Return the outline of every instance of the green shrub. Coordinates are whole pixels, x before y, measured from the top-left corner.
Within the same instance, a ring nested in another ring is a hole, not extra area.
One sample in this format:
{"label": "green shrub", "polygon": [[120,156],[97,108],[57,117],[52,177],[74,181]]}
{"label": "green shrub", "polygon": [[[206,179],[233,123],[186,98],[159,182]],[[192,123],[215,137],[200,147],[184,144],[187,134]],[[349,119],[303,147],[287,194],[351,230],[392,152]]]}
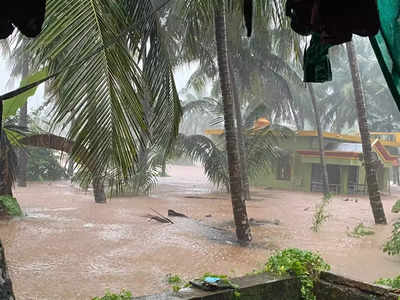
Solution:
{"label": "green shrub", "polygon": [[400,253],[400,221],[399,221],[394,224],[393,232],[392,230],[392,236],[390,240],[384,245],[383,251],[388,253],[390,255],[399,255]]}
{"label": "green shrub", "polygon": [[381,278],[374,283],[387,286],[392,288],[399,289],[400,289],[400,275],[395,278],[391,279],[392,278]]}
{"label": "green shrub", "polygon": [[22,216],[23,214],[21,209],[16,199],[10,196],[0,196],[0,207],[4,208],[7,214],[11,216]]}
{"label": "green shrub", "polygon": [[318,277],[321,271],[326,271],[330,269],[329,265],[325,263],[323,259],[317,254],[307,251],[294,248],[292,249],[286,249],[277,253],[269,258],[266,264],[265,269],[266,272],[270,272],[277,275],[289,275],[298,277],[301,283],[301,291],[303,299],[308,300],[314,300],[316,299],[313,293],[314,282]]}
{"label": "green shrub", "polygon": [[92,300],[131,300],[132,298],[132,294],[130,291],[122,290],[120,294],[114,294],[108,291],[106,293],[103,297],[100,298],[98,297],[93,298]]}
{"label": "green shrub", "polygon": [[392,206],[391,212],[394,213],[400,213],[400,200],[397,200],[393,207]]}
{"label": "green shrub", "polygon": [[27,179],[29,181],[53,181],[62,179],[65,175],[65,169],[61,167],[56,156],[53,151],[45,148],[29,148],[28,152]]}

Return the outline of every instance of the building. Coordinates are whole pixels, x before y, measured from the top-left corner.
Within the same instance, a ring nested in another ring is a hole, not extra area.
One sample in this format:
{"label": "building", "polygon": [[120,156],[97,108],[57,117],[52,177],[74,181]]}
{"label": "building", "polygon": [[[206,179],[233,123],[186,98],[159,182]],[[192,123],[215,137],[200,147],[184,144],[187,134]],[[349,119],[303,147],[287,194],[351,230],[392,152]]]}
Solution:
{"label": "building", "polygon": [[[272,163],[272,167],[259,174],[257,178],[252,179],[252,185],[277,189],[298,190],[308,192],[312,191],[321,192],[323,186],[321,172],[318,136],[316,131],[298,131],[292,136],[278,139],[279,158]],[[367,193],[365,170],[363,166],[363,158],[361,140],[360,135],[344,135],[324,132],[324,146],[325,160],[327,167],[330,192],[338,194],[362,194]],[[371,134],[371,144],[376,163],[378,184],[382,192],[390,192],[390,181],[392,177],[399,183],[399,165],[400,133],[388,133],[379,132]],[[220,135],[224,130],[208,130],[205,134],[214,135]]]}
{"label": "building", "polygon": [[[274,188],[307,191],[322,191],[323,184],[322,180],[318,139],[317,132],[313,131],[299,131],[292,138],[280,139],[278,147],[282,149],[279,159],[273,162],[271,170],[267,170],[253,181],[254,185]],[[324,146],[325,160],[327,167],[330,192],[338,194],[362,194],[367,192],[365,170],[363,166],[363,157],[360,136],[344,135],[324,133]],[[394,167],[397,171],[399,165],[398,156],[394,154],[400,145],[396,140],[381,140],[377,138],[377,134],[371,134],[373,154],[377,163],[377,177],[380,190],[384,192],[390,192],[390,181]],[[391,152],[388,148],[394,148]]]}

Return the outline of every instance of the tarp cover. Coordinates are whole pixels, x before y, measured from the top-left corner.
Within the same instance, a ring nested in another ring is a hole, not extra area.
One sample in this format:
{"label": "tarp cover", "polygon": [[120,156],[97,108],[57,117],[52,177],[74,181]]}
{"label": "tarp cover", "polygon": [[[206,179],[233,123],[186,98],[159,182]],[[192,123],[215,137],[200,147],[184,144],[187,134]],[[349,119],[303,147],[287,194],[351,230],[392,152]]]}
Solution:
{"label": "tarp cover", "polygon": [[400,110],[400,0],[378,0],[378,6],[380,18],[381,28],[380,32],[375,36],[370,39],[373,48],[386,80],[399,110]]}

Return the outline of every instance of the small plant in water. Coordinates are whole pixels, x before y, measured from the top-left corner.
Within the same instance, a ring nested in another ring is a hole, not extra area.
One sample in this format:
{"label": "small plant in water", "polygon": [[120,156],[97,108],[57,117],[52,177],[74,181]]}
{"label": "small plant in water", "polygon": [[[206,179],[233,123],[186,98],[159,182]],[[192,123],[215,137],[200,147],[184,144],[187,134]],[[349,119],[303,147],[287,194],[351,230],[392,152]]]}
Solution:
{"label": "small plant in water", "polygon": [[316,205],[315,207],[315,211],[313,217],[313,223],[311,227],[311,228],[314,232],[318,232],[320,228],[320,227],[330,216],[330,215],[326,213],[326,208],[329,203],[331,196],[330,194],[323,196],[322,202]]}
{"label": "small plant in water", "polygon": [[368,235],[373,235],[375,232],[371,229],[365,226],[364,225],[363,223],[359,223],[353,230],[349,235],[355,237],[360,237]]}
{"label": "small plant in water", "polygon": [[180,277],[179,275],[175,275],[169,274],[168,276],[167,274],[167,279],[169,284],[178,284],[183,282],[183,281]]}
{"label": "small plant in water", "polygon": [[98,297],[93,298],[92,300],[131,300],[132,298],[132,294],[131,292],[126,290],[122,290],[120,294],[115,294],[108,291],[106,293],[103,297],[100,298]]}
{"label": "small plant in water", "polygon": [[400,255],[400,221],[399,221],[394,224],[394,227],[392,231],[392,236],[390,240],[384,245],[383,251],[388,253],[390,255]]}
{"label": "small plant in water", "polygon": [[269,258],[265,266],[265,271],[278,275],[290,275],[298,277],[301,283],[301,293],[304,300],[315,300],[316,298],[313,292],[314,282],[318,277],[321,271],[326,271],[330,269],[329,265],[325,263],[323,259],[317,254],[307,251],[294,248],[292,249],[286,249],[277,253]]}

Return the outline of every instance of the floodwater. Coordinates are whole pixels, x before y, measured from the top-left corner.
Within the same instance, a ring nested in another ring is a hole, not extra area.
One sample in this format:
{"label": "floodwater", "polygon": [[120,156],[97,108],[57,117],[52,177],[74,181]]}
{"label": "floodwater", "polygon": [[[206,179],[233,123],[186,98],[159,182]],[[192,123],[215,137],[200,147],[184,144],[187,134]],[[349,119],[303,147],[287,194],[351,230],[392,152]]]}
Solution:
{"label": "floodwater", "polygon": [[[338,196],[332,199],[328,208],[329,218],[317,234],[310,230],[314,206],[322,198],[318,194],[258,189],[252,191],[253,200],[247,203],[249,216],[252,220],[253,241],[250,247],[241,247],[235,243],[233,231],[231,202],[226,194],[213,190],[199,167],[185,166],[170,166],[168,172],[172,177],[161,178],[157,190],[149,197],[125,198],[113,198],[107,205],[95,204],[92,195],[73,187],[67,182],[45,183],[33,183],[27,188],[17,188],[15,194],[27,215],[25,218],[0,221],[0,236],[4,244],[17,299],[38,299],[42,300],[87,299],[104,294],[107,289],[116,292],[124,288],[131,290],[135,296],[156,293],[169,289],[166,279],[167,274],[178,274],[182,277],[188,279],[210,272],[239,276],[260,268],[274,251],[288,247],[296,247],[318,251],[332,267],[333,271],[360,280],[373,281],[381,277],[392,277],[400,274],[400,258],[390,257],[382,252],[382,245],[390,235],[391,226],[375,226],[367,198]],[[163,224],[146,218],[146,214],[154,214],[153,209],[165,216],[169,208],[185,214],[190,218],[171,218],[175,224]],[[358,238],[350,237],[349,232],[361,222],[375,230],[375,235]],[[389,213],[391,206],[400,196],[400,191],[392,190],[392,195],[382,196],[388,219],[392,223],[397,215]]]}

